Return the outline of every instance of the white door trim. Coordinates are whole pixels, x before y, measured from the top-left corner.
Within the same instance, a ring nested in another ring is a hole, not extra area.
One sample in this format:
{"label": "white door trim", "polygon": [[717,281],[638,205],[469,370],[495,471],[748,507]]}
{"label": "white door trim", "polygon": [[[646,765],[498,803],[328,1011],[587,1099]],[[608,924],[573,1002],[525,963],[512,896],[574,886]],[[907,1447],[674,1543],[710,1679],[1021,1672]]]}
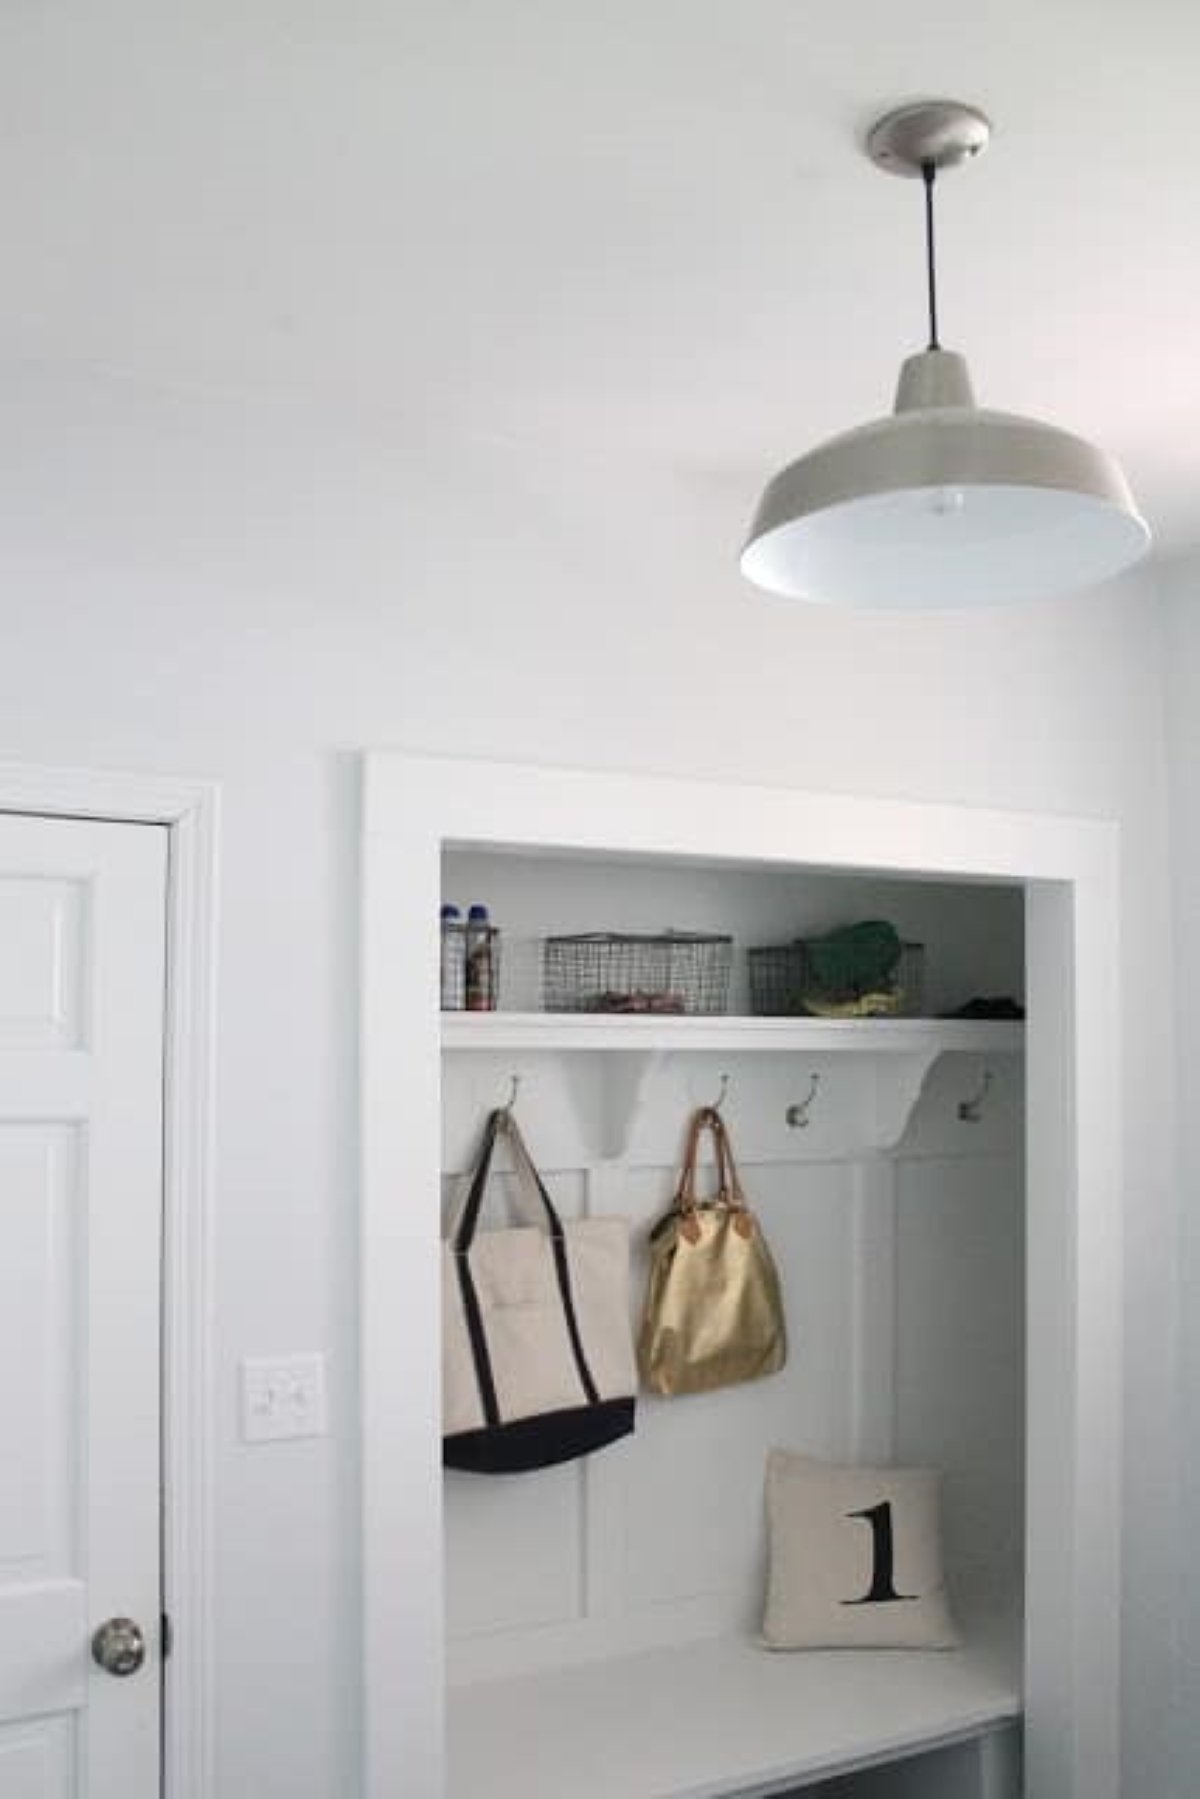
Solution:
{"label": "white door trim", "polygon": [[213,1789],[211,1653],[211,1238],[216,1021],[219,787],[211,782],[0,762],[0,811],[157,824],[169,827],[167,1007],[165,1032],[163,1350],[164,1595],[172,1626],[172,1651],[164,1663],[165,1722],[163,1799],[209,1799]]}

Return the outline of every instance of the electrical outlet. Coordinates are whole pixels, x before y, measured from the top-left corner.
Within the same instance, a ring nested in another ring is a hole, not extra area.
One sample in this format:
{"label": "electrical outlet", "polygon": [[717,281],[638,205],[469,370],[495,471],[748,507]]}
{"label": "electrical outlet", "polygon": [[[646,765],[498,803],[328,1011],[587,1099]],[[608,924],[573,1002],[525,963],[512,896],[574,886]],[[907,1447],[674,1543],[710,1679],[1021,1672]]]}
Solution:
{"label": "electrical outlet", "polygon": [[325,1364],[322,1354],[314,1353],[280,1357],[244,1359],[241,1364],[241,1435],[244,1442],[261,1442],[323,1435],[326,1431]]}

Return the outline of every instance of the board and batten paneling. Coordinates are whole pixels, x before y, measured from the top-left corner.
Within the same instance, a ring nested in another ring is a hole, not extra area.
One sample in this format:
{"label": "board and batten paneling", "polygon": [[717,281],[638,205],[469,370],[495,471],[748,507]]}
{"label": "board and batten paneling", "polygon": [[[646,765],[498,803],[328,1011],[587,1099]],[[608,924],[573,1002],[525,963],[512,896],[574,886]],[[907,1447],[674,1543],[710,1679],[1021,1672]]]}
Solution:
{"label": "board and batten paneling", "polygon": [[[895,1448],[898,1461],[945,1467],[944,1520],[947,1559],[967,1611],[1004,1607],[1023,1582],[1025,1375],[1025,1229],[1019,1115],[1024,1083],[1015,1064],[1008,1081],[990,1086],[986,1104],[994,1110],[991,1140],[969,1156],[937,1149],[929,1120],[947,1086],[951,1071],[935,1069],[926,1097],[896,1165]],[[1006,1118],[1011,1126],[1008,1143],[1002,1141]]]}
{"label": "board and batten paneling", "polygon": [[[766,1450],[777,1443],[832,1459],[889,1460],[895,1452],[945,1466],[952,1579],[967,1603],[1017,1603],[1021,1528],[1020,1287],[1020,1074],[1015,1058],[998,1063],[979,1124],[962,1123],[956,1102],[978,1084],[974,1058],[943,1057],[896,1157],[867,1156],[853,1146],[853,1111],[863,1099],[854,1067],[827,1069],[809,1130],[788,1130],[782,1116],[799,1076],[773,1056],[734,1057],[727,1112],[748,1193],[762,1220],[781,1272],[791,1336],[790,1363],[777,1377],[707,1395],[672,1400],[642,1396],[635,1436],[583,1462],[509,1480],[447,1473],[445,1507],[449,1673],[452,1683],[506,1677],[726,1632],[750,1640],[758,1628],[763,1581],[762,1484]],[[670,1200],[683,1121],[714,1083],[712,1057],[671,1057],[648,1085],[625,1158],[601,1162],[585,1154],[590,1132],[578,1095],[601,1076],[590,1058],[537,1056],[523,1062],[519,1112],[531,1147],[565,1215],[617,1213],[632,1219],[634,1320],[645,1281],[647,1228]],[[504,1098],[503,1058],[448,1055],[444,1082],[445,1206],[454,1210],[485,1105]],[[504,1174],[495,1181],[492,1220],[503,1223],[510,1203]]]}

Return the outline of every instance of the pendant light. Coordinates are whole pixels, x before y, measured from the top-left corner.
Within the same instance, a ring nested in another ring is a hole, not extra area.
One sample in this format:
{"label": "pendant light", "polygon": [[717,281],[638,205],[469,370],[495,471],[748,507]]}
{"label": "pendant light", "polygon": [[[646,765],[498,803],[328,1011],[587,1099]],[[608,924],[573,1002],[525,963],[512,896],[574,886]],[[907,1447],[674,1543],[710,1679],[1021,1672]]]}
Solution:
{"label": "pendant light", "polygon": [[1116,460],[1088,441],[1040,421],[976,407],[964,357],[943,348],[939,339],[934,241],[934,188],[937,174],[979,155],[990,138],[990,123],[976,108],[940,100],[901,108],[880,119],[868,135],[867,154],[887,172],[921,179],[924,185],[929,338],[926,350],[908,357],[901,369],[893,414],[831,438],[782,470],[765,489],[741,561],[742,573],[757,586],[787,597],[865,608],[931,608],[997,604],[1051,596],[1101,581],[1134,562],[1148,546],[1149,534]]}

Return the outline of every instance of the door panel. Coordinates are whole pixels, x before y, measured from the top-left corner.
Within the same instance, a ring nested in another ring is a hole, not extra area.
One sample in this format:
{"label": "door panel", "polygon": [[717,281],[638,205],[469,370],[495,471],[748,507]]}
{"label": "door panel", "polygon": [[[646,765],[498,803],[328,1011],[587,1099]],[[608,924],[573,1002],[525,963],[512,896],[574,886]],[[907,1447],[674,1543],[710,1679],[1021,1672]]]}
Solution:
{"label": "door panel", "polygon": [[0,1417],[3,1422],[6,1467],[0,1482],[0,1590],[19,1572],[28,1580],[62,1572],[70,1563],[71,1512],[79,1400],[77,1370],[82,1354],[75,1262],[80,1213],[74,1128],[0,1121]]}
{"label": "door panel", "polygon": [[74,1046],[81,1041],[85,943],[82,927],[87,891],[81,881],[7,875],[0,877],[0,1046],[13,1045],[22,1048]]}
{"label": "door panel", "polygon": [[[81,1649],[87,1637],[86,1591],[82,1581],[21,1582],[0,1594],[3,1611],[3,1630],[0,1634],[0,1721],[11,1723],[26,1718],[83,1706],[86,1697],[87,1665]],[[0,1780],[0,1792],[8,1799],[7,1790]]]}
{"label": "door panel", "polygon": [[74,1727],[72,1721],[59,1719],[40,1719],[28,1725],[0,1729],[0,1791],[6,1799],[73,1799]]}
{"label": "door panel", "polygon": [[[159,1302],[161,1242],[163,1017],[165,984],[166,831],[160,828],[0,815],[0,1799],[156,1799],[159,1792],[160,1604]],[[93,1629],[114,1614],[136,1618],[149,1648],[143,1668],[124,1679],[99,1670],[88,1653]]]}

